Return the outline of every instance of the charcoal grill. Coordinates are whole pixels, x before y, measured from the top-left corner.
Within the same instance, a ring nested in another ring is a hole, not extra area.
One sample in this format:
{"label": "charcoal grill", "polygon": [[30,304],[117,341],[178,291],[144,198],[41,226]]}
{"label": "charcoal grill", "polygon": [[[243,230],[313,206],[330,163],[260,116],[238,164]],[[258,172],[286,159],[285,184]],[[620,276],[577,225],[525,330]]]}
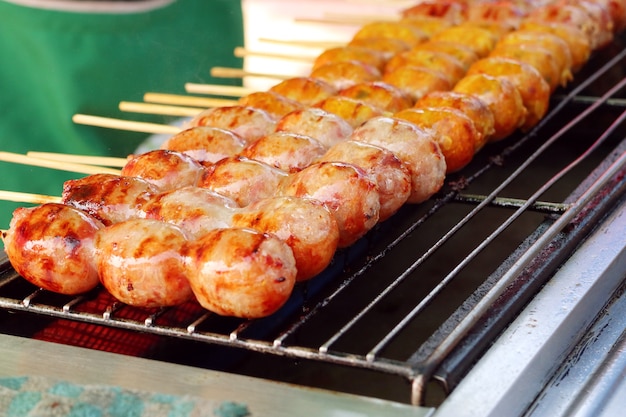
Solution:
{"label": "charcoal grill", "polygon": [[[79,297],[58,296],[34,287],[18,276],[4,257],[0,267],[0,375],[40,372],[90,381],[120,383],[156,390],[196,389],[202,395],[234,396],[250,403],[253,415],[284,415],[298,407],[313,415],[433,415],[442,416],[485,415],[600,415],[624,407],[624,348],[626,329],[624,290],[626,274],[626,157],[625,36],[618,37],[610,47],[596,52],[573,84],[553,97],[550,112],[535,129],[484,148],[464,171],[449,177],[443,190],[426,203],[406,206],[350,248],[338,252],[329,268],[309,283],[300,284],[285,307],[271,317],[251,321],[215,316],[192,303],[172,309],[141,310],[118,303],[100,289]],[[271,396],[281,394],[280,407]]]}

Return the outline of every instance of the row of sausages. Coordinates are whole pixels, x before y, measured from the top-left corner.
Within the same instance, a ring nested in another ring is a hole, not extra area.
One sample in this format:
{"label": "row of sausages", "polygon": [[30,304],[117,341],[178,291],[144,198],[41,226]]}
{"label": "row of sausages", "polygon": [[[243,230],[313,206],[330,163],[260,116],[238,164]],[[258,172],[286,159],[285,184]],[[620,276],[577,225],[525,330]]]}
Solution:
{"label": "row of sausages", "polygon": [[[568,83],[594,49],[603,46],[624,23],[624,8],[619,1],[560,1],[537,6],[537,2],[422,2],[404,12],[401,22],[378,22],[363,26],[348,46],[323,52],[314,64],[311,76],[284,81],[267,91],[243,97],[239,105],[205,110],[191,121],[189,128],[167,141],[162,150],[130,157],[120,176],[96,175],[64,183],[62,202],[16,210],[9,229],[4,235],[5,249],[16,271],[39,287],[72,295],[90,290],[100,283],[120,301],[140,307],[170,306],[195,299],[207,309],[223,315],[253,318],[271,315],[287,301],[297,281],[312,278],[328,266],[337,248],[348,247],[405,203],[419,203],[433,196],[441,188],[446,174],[460,170],[486,143],[503,139],[518,129],[531,129],[547,111],[551,91]],[[480,21],[467,18],[478,13]]]}

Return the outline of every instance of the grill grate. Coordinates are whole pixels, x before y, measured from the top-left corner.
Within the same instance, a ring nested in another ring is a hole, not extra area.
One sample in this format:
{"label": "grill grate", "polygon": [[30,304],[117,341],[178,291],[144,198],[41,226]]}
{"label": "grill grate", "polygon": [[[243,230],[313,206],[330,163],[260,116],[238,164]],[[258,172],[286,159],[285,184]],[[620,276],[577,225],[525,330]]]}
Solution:
{"label": "grill grate", "polygon": [[[624,189],[624,125],[626,101],[622,97],[626,49],[600,52],[576,86],[553,100],[553,109],[534,130],[485,149],[463,172],[450,178],[440,196],[418,206],[407,206],[352,247],[337,254],[330,268],[310,282],[299,285],[290,302],[275,316],[252,321],[220,317],[205,311],[194,303],[167,309],[141,310],[122,305],[101,289],[79,297],[66,297],[38,290],[20,278],[4,258],[0,268],[0,309],[88,325],[88,332],[97,327],[122,330],[147,338],[157,336],[285,358],[345,366],[399,377],[410,389],[410,395],[401,394],[400,400],[424,405],[428,385],[439,384],[450,391],[470,365],[510,319],[545,281]],[[561,244],[563,230],[581,222],[579,216],[588,216],[588,225],[568,234],[568,245]],[[620,77],[607,88],[601,87],[608,73]],[[72,343],[70,331],[66,343]]]}

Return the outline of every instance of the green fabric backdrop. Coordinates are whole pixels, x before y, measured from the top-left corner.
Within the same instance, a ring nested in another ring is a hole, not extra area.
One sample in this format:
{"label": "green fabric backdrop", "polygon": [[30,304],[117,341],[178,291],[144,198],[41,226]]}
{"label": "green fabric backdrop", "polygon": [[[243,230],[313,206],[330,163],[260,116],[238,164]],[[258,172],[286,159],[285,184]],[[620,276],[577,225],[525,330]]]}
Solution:
{"label": "green fabric backdrop", "polygon": [[[241,59],[233,57],[233,47],[243,45],[243,27],[240,1],[231,0],[179,0],[167,6],[146,12],[123,14],[80,13],[30,8],[0,1],[0,150],[21,153],[32,150],[94,155],[125,156],[137,147],[147,135],[143,134],[74,124],[70,118],[77,113],[162,123],[172,121],[162,117],[120,112],[117,108],[120,101],[142,101],[145,91],[184,94],[184,82],[238,84],[237,80],[212,79],[209,73],[212,66],[242,67]],[[60,196],[63,181],[83,175],[0,162],[0,189]],[[0,201],[0,229],[8,228],[13,208],[26,205]]]}

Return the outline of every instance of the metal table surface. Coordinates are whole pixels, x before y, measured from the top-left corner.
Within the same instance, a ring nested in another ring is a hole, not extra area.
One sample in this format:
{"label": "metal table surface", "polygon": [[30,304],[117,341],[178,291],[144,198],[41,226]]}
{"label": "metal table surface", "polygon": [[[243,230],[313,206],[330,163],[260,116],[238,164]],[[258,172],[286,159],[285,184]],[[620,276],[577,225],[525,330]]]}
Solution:
{"label": "metal table surface", "polygon": [[355,417],[364,416],[423,417],[432,413],[432,409],[413,406],[371,398],[297,386],[237,375],[99,351],[56,344],[8,335],[0,335],[0,377],[32,376],[45,377],[77,384],[109,386],[164,394],[193,396],[217,404],[228,401],[245,404],[253,417],[271,416],[276,417],[308,416],[325,417]]}

